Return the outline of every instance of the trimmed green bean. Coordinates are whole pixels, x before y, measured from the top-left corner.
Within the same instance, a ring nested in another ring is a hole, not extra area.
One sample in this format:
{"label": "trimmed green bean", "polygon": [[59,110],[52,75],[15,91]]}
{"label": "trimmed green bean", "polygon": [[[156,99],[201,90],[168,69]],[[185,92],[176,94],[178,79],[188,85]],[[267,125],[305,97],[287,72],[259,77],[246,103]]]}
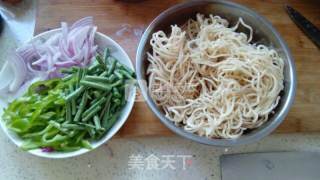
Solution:
{"label": "trimmed green bean", "polygon": [[93,91],[93,94],[96,99],[97,99],[102,96],[101,92],[99,91]]}
{"label": "trimmed green bean", "polygon": [[96,63],[92,65],[88,68],[88,72],[91,73],[93,72],[100,67],[100,64],[98,63]]}
{"label": "trimmed green bean", "polygon": [[85,85],[84,86],[93,88],[105,91],[110,91],[111,89],[112,88],[108,85],[103,84],[99,83],[92,82],[84,80],[81,80],[80,83],[81,85]]}
{"label": "trimmed green bean", "polygon": [[114,82],[116,80],[116,76],[112,74],[112,75],[109,76],[108,79],[110,83]]}
{"label": "trimmed green bean", "polygon": [[62,124],[61,127],[68,129],[80,130],[84,130],[85,128],[82,126],[75,124]]}
{"label": "trimmed green bean", "polygon": [[86,91],[85,92],[82,97],[78,110],[74,118],[74,121],[79,121],[80,117],[81,117],[82,113],[83,112],[87,102],[88,98],[87,94],[89,93]]}
{"label": "trimmed green bean", "polygon": [[116,76],[118,78],[122,80],[124,78],[124,74],[123,76],[118,70],[115,70],[114,73]]}
{"label": "trimmed green bean", "polygon": [[128,71],[123,70],[119,69],[121,70],[118,70],[123,76],[129,79],[133,79],[135,78],[131,76],[130,73],[126,72]]}
{"label": "trimmed green bean", "polygon": [[115,87],[123,84],[123,83],[122,79],[119,80],[110,85],[111,87]]}
{"label": "trimmed green bean", "polygon": [[105,64],[109,64],[107,62],[107,60],[110,55],[110,49],[108,48],[107,47],[104,51],[103,60],[104,58]]}
{"label": "trimmed green bean", "polygon": [[100,119],[98,115],[95,115],[93,119],[94,119],[94,123],[97,130],[101,129]]}
{"label": "trimmed green bean", "polygon": [[98,106],[99,106],[107,100],[107,98],[103,97],[100,99],[95,103],[88,109],[84,112],[83,113],[82,117],[85,117],[86,116]]}
{"label": "trimmed green bean", "polygon": [[121,98],[122,96],[117,88],[113,87],[115,88],[112,88],[112,92],[114,97],[117,98]]}
{"label": "trimmed green bean", "polygon": [[70,122],[71,120],[72,114],[71,110],[72,112],[71,108],[71,104],[67,102],[66,105],[66,121]]}
{"label": "trimmed green bean", "polygon": [[98,62],[103,68],[104,69],[106,69],[106,65],[104,61],[103,60],[99,54],[98,56],[97,54],[96,59]]}
{"label": "trimmed green bean", "polygon": [[85,90],[85,87],[82,86],[80,87],[71,93],[65,98],[68,102],[77,97]]}
{"label": "trimmed green bean", "polygon": [[82,73],[83,69],[81,68],[80,67],[77,71],[77,81],[76,86],[79,87],[80,79],[81,81]]}
{"label": "trimmed green bean", "polygon": [[77,124],[84,126],[87,128],[90,128],[95,129],[95,126],[92,125],[87,123],[78,122]]}
{"label": "trimmed green bean", "polygon": [[[72,115],[75,115],[76,111],[76,100],[73,98],[71,101],[71,109]],[[70,92],[73,92],[74,90],[73,85],[71,84],[69,84],[69,88]]]}
{"label": "trimmed green bean", "polygon": [[97,76],[88,75],[86,76],[85,76],[84,80],[89,81],[98,82],[109,83],[109,79],[105,77]]}
{"label": "trimmed green bean", "polygon": [[121,104],[121,100],[119,99],[113,99],[113,101],[116,105],[120,105]]}
{"label": "trimmed green bean", "polygon": [[81,131],[75,141],[75,144],[78,144],[83,138],[86,134],[87,132],[86,131],[82,131],[82,133]]}
{"label": "trimmed green bean", "polygon": [[117,63],[116,59],[112,58],[114,57],[109,57],[108,59],[111,63],[111,64],[107,72],[108,72],[108,75],[111,75],[113,72],[115,68]]}
{"label": "trimmed green bean", "polygon": [[110,102],[112,95],[110,94],[107,98],[105,105],[103,109],[100,114],[99,118],[101,119],[105,116],[104,115],[108,109],[108,106],[110,106]]}
{"label": "trimmed green bean", "polygon": [[109,130],[111,128],[118,118],[119,114],[120,116],[120,111],[117,112],[113,115],[111,117],[104,128],[107,130]]}
{"label": "trimmed green bean", "polygon": [[74,77],[72,76],[74,75],[70,74],[66,76],[61,79],[65,82],[66,82],[72,79]]}
{"label": "trimmed green bean", "polygon": [[99,106],[96,107],[91,111],[84,117],[83,116],[82,121],[86,122],[87,121],[93,117],[97,112],[98,114],[98,112],[101,108],[100,104]]}
{"label": "trimmed green bean", "polygon": [[98,76],[103,77],[104,77],[108,75],[107,71],[105,71]]}

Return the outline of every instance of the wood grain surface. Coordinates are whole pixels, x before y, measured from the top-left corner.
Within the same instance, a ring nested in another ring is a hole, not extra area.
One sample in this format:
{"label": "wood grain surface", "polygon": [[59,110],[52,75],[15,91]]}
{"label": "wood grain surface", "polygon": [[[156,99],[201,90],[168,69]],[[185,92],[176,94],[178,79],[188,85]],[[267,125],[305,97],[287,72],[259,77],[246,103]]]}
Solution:
{"label": "wood grain surface", "polygon": [[[277,128],[276,132],[281,133],[306,132],[320,132],[320,51],[302,32],[291,20],[286,13],[284,9],[284,4],[289,4],[300,12],[317,26],[320,28],[320,0],[236,0],[235,1],[252,9],[264,16],[273,24],[288,44],[294,57],[298,76],[298,81],[297,92],[295,102],[289,114],[282,124]],[[40,0],[38,9],[36,33],[40,33],[49,29],[58,27],[61,21],[72,22],[80,18],[87,16],[93,16],[99,31],[109,36],[119,43],[124,48],[131,58],[135,63],[135,54],[141,34],[148,24],[160,13],[171,6],[183,1],[180,0],[148,0],[142,1],[100,0]],[[153,114],[144,102],[136,102],[133,110],[128,120],[117,135],[121,137],[163,135],[172,135],[173,133],[162,124]]]}

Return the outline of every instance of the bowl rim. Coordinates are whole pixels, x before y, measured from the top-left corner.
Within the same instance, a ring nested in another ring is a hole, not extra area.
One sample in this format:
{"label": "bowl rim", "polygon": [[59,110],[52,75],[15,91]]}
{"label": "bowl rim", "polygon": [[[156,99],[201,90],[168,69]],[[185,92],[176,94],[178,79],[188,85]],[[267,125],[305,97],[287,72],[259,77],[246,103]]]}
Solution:
{"label": "bowl rim", "polygon": [[[254,11],[244,6],[234,2],[218,0],[194,0],[192,1],[184,2],[173,6],[164,11],[153,20],[149,25],[143,35],[139,43],[136,56],[136,66],[137,78],[142,94],[146,101],[149,107],[161,122],[168,128],[172,131],[180,136],[197,142],[203,144],[215,146],[220,146],[225,147],[234,146],[252,143],[257,141],[265,137],[277,128],[287,115],[294,101],[296,90],[297,83],[296,80],[296,70],[294,60],[288,47],[285,41],[281,37],[280,35],[268,20],[261,15]],[[259,21],[267,26],[267,28],[271,31],[278,41],[283,51],[287,61],[289,74],[288,81],[290,81],[290,86],[288,86],[288,96],[284,104],[282,109],[280,109],[275,120],[271,122],[266,126],[253,134],[249,134],[235,139],[211,139],[194,134],[186,131],[182,127],[177,127],[174,123],[164,116],[150,96],[146,87],[145,79],[143,79],[143,60],[144,56],[143,51],[145,44],[147,43],[148,37],[158,23],[159,22],[167,17],[167,15],[171,14],[175,12],[180,9],[189,8],[196,5],[206,4],[208,3],[217,4],[229,6],[245,11],[255,17]]]}
{"label": "bowl rim", "polygon": [[[99,148],[102,145],[108,141],[118,132],[128,119],[129,116],[132,111],[134,105],[135,99],[136,89],[135,85],[130,91],[130,95],[125,106],[127,106],[127,110],[125,111],[122,110],[122,118],[121,115],[117,121],[118,123],[114,124],[112,128],[100,139],[96,141],[94,146],[92,149],[88,149],[82,148],[76,151],[66,152],[61,152],[49,153],[39,152],[39,149],[25,151],[33,155],[40,157],[52,159],[61,159],[74,157],[82,155],[86,153],[91,152],[95,149]],[[129,56],[119,44],[114,40],[108,36],[100,32],[96,32],[95,35],[107,40],[107,41],[124,55],[124,61],[127,61],[130,69],[134,70],[134,66]],[[14,144],[20,148],[20,143],[23,141],[17,139],[12,136],[10,130],[6,126],[4,122],[0,118],[0,123],[1,127],[6,135]],[[33,37],[24,44],[27,44],[42,38],[42,37],[49,36],[53,35],[61,30],[61,28],[56,28],[48,31],[43,32]]]}

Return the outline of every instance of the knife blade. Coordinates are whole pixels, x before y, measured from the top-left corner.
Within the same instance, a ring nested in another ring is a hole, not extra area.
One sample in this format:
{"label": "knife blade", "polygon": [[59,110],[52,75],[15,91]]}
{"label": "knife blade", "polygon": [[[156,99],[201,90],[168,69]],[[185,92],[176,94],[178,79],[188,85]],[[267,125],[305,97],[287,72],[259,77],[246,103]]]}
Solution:
{"label": "knife blade", "polygon": [[310,152],[271,152],[267,153],[252,153],[238,154],[224,155],[220,157],[220,164],[221,170],[222,180],[250,180],[248,179],[257,180],[314,180],[319,180],[320,174],[320,153]]}
{"label": "knife blade", "polygon": [[288,13],[290,17],[301,30],[313,41],[318,48],[320,48],[320,30],[313,24],[301,14],[297,11],[291,7],[287,5],[286,7],[287,13]]}

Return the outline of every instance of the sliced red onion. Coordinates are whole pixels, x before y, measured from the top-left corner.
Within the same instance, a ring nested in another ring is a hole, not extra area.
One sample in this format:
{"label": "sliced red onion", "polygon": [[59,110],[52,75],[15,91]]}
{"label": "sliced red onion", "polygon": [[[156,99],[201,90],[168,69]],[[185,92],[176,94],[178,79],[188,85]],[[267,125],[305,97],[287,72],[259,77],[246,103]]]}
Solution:
{"label": "sliced red onion", "polygon": [[85,17],[77,21],[72,25],[70,29],[73,30],[74,28],[88,26],[93,26],[93,17],[89,16],[90,17]]}
{"label": "sliced red onion", "polygon": [[[96,53],[97,47],[94,43],[94,38],[97,28],[93,24],[93,17],[86,17],[79,20],[69,27],[67,23],[61,22],[61,32],[55,34],[44,41],[33,42],[17,49],[16,52],[17,53],[16,57],[8,62],[14,75],[9,84],[6,80],[6,85],[2,84],[1,89],[7,88],[10,91],[15,91],[27,82],[32,82],[33,79],[41,79],[43,80],[49,78],[61,77],[60,68],[67,68],[73,66],[85,66],[91,63],[91,59]],[[4,76],[1,70],[0,72],[0,79]],[[3,88],[2,86],[7,86]]]}
{"label": "sliced red onion", "polygon": [[44,147],[40,149],[42,150],[40,151],[45,152],[53,152],[55,150],[51,147]]}

